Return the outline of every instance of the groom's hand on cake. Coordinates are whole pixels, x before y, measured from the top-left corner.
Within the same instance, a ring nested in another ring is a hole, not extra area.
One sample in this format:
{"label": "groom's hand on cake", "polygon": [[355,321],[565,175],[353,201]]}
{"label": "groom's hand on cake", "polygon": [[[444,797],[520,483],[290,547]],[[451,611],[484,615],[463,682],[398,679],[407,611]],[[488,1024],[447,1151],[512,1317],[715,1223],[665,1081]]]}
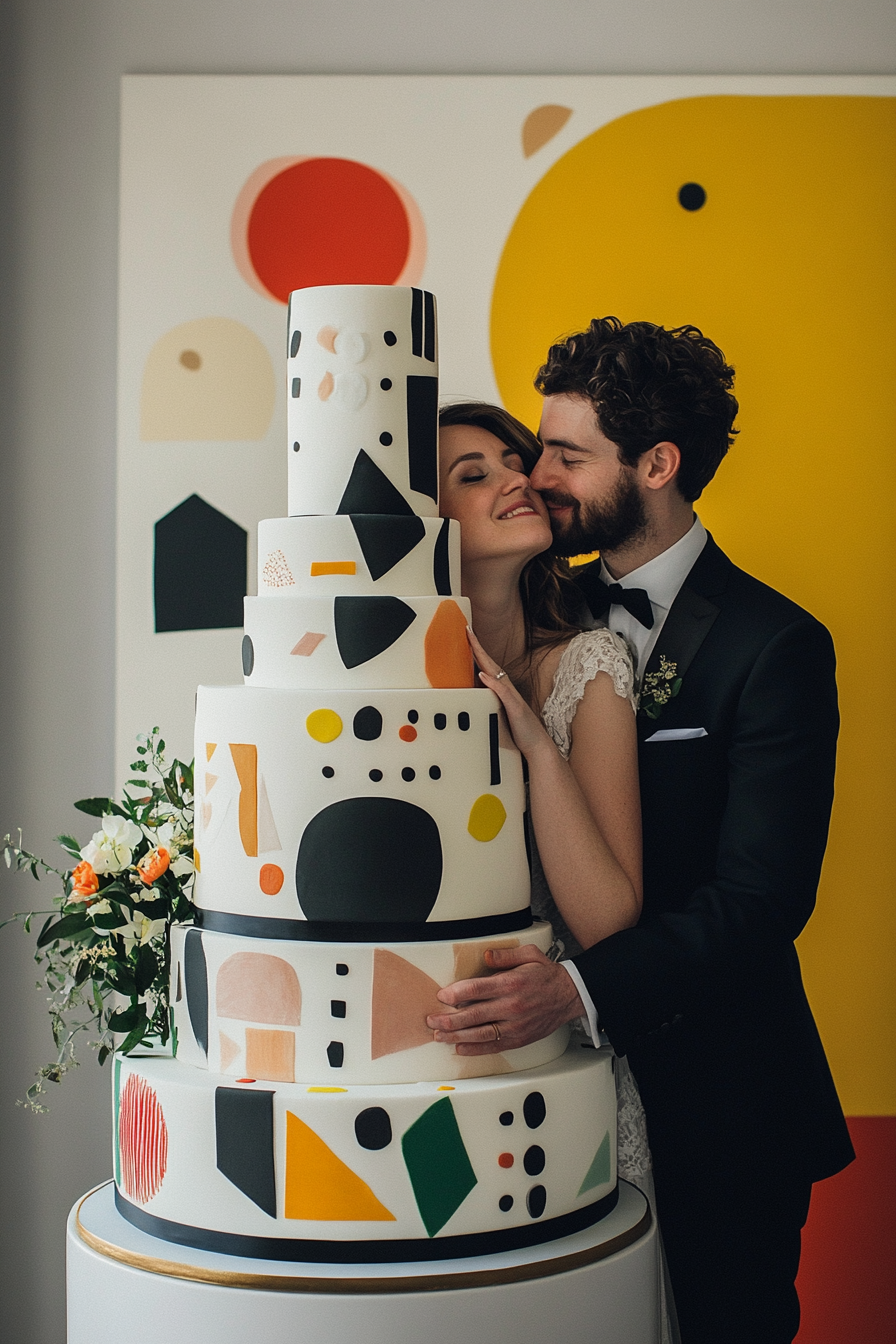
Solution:
{"label": "groom's hand on cake", "polygon": [[445,1015],[429,1015],[427,1021],[436,1041],[453,1044],[460,1055],[495,1054],[529,1044],[544,1038],[566,1023],[583,1016],[585,1009],[575,984],[565,969],[549,959],[532,944],[516,948],[492,948],[485,953],[487,964],[494,969],[495,974],[457,982],[440,990],[437,997],[448,1008]]}

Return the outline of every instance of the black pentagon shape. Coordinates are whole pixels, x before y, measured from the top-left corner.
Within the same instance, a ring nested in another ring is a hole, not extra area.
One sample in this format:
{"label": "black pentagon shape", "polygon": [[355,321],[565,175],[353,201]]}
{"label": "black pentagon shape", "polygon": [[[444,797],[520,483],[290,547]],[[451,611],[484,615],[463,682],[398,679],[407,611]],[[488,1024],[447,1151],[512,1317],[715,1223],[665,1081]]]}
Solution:
{"label": "black pentagon shape", "polygon": [[362,449],[357,456],[344,492],[336,512],[341,515],[350,514],[378,514],[416,516],[410,504],[366,452]]}
{"label": "black pentagon shape", "polygon": [[243,626],[243,600],[247,591],[247,531],[194,493],[156,523],[154,529],[154,599],[156,632],[239,627]]}
{"label": "black pentagon shape", "polygon": [[344,1060],[344,1046],[342,1042],[333,1041],[328,1044],[327,1051],[328,1062],[332,1068],[342,1068]]}
{"label": "black pentagon shape", "polygon": [[438,897],[443,865],[441,841],[436,821],[426,812],[412,803],[388,797],[342,799],[319,812],[306,826],[299,848],[296,866],[296,890],[301,909],[309,920],[332,921],[425,922]]}
{"label": "black pentagon shape", "polygon": [[334,620],[336,640],[341,658],[346,669],[364,664],[388,649],[408,628],[416,618],[416,614],[410,606],[395,597],[342,596],[334,598]]}
{"label": "black pentagon shape", "polygon": [[372,579],[377,580],[389,571],[416,547],[426,534],[423,519],[415,515],[392,516],[381,514],[354,514],[350,519]]}

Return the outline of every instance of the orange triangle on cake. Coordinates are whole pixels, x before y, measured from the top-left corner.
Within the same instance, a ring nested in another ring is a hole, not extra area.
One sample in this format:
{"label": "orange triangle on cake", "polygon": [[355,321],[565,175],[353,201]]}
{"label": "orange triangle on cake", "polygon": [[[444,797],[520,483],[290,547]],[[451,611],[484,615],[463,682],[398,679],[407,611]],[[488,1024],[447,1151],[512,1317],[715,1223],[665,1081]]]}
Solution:
{"label": "orange triangle on cake", "polygon": [[298,1117],[287,1110],[285,1198],[285,1218],[315,1221],[395,1221],[395,1216],[380,1202],[366,1183],[342,1161],[314,1131]]}

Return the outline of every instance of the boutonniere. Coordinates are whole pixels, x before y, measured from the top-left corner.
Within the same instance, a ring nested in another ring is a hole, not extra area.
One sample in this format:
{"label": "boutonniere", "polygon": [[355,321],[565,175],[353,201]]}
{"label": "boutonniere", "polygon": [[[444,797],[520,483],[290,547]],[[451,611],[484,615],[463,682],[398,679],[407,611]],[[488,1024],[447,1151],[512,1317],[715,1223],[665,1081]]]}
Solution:
{"label": "boutonniere", "polygon": [[665,656],[660,655],[660,665],[658,670],[645,674],[639,696],[639,709],[652,719],[657,719],[665,706],[679,693],[683,679],[677,675],[677,662],[670,661]]}

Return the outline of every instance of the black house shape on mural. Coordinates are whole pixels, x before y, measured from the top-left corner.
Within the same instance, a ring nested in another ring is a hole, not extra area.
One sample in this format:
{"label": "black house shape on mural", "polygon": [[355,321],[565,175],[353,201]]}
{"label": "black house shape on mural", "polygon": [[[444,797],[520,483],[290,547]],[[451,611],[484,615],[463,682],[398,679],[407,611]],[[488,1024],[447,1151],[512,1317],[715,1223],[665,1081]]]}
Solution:
{"label": "black house shape on mural", "polygon": [[236,627],[243,626],[243,600],[247,591],[247,559],[248,537],[246,530],[194,493],[157,522],[154,528],[154,599],[156,632]]}

